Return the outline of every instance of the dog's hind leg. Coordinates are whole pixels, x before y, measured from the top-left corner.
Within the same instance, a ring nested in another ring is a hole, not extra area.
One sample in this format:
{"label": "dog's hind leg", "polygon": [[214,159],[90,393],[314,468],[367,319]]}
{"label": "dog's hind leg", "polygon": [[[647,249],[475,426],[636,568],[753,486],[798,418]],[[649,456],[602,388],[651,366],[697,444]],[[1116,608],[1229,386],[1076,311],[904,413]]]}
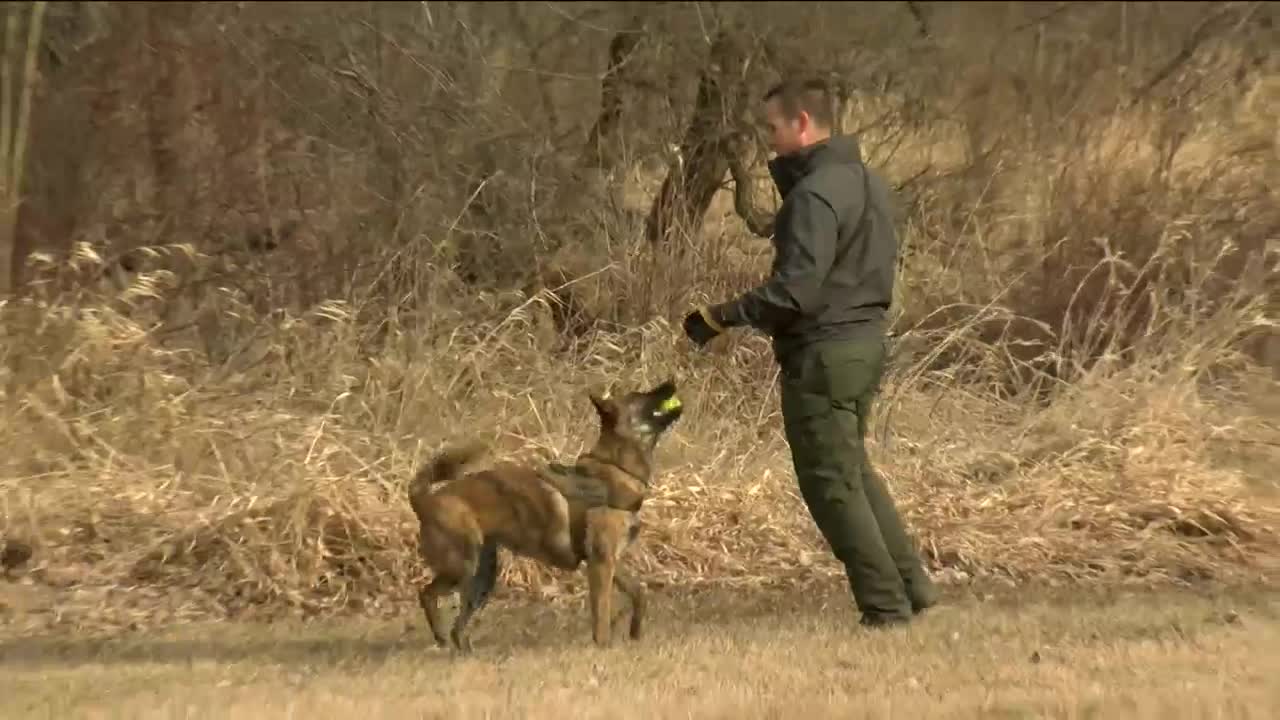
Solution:
{"label": "dog's hind leg", "polygon": [[471,582],[464,590],[463,602],[469,604],[474,608],[473,612],[477,612],[485,606],[490,598],[496,586],[501,566],[498,552],[499,548],[497,541],[489,540],[480,548],[476,571]]}
{"label": "dog's hind leg", "polygon": [[497,542],[490,540],[480,547],[474,572],[461,588],[461,599],[459,615],[455,623],[454,636],[455,645],[467,644],[465,650],[469,651],[470,647],[465,634],[465,627],[487,603],[496,585],[500,569]]}
{"label": "dog's hind leg", "polygon": [[457,584],[456,578],[448,576],[438,576],[422,587],[419,593],[419,601],[431,631],[437,644],[441,647],[446,647],[449,641],[445,634],[438,605],[438,598],[453,592]]}
{"label": "dog's hind leg", "polygon": [[[462,592],[460,607],[451,632],[451,639],[455,650],[463,654],[471,652],[471,644],[466,632],[466,626],[475,612],[484,602],[492,585],[488,585],[488,579],[479,578],[478,574],[482,553],[482,545],[478,542],[468,545],[464,565],[464,573],[458,581]],[[493,557],[496,564],[496,553]]]}

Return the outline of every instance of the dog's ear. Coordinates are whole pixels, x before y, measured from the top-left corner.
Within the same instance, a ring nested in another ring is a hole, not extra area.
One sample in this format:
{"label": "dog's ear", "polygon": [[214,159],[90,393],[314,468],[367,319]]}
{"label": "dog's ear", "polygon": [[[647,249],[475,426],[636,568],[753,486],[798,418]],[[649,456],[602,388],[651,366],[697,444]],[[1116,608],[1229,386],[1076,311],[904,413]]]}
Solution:
{"label": "dog's ear", "polygon": [[591,401],[595,407],[600,419],[606,424],[615,421],[617,414],[617,409],[615,404],[611,397],[606,393],[602,395],[594,391],[589,391],[588,394]]}
{"label": "dog's ear", "polygon": [[676,384],[673,378],[669,378],[648,392],[649,395],[660,398],[667,398],[676,394]]}

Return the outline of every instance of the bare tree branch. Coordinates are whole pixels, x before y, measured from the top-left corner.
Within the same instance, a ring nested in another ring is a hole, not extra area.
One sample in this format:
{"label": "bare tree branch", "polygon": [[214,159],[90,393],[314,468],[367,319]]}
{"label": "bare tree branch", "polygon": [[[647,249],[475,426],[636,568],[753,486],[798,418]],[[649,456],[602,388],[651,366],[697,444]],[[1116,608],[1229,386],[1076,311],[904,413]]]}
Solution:
{"label": "bare tree branch", "polygon": [[928,21],[919,2],[908,0],[907,5],[908,9],[917,22],[919,32],[921,37],[927,40],[932,38],[932,36]]}
{"label": "bare tree branch", "polygon": [[[1152,90],[1171,76],[1183,65],[1191,60],[1200,47],[1213,35],[1218,22],[1240,7],[1240,3],[1229,3],[1220,7],[1201,20],[1189,35],[1180,51],[1157,70],[1150,79],[1135,92],[1130,102],[1131,107],[1142,101]],[[1242,22],[1247,21],[1264,3],[1249,3],[1243,15]]]}

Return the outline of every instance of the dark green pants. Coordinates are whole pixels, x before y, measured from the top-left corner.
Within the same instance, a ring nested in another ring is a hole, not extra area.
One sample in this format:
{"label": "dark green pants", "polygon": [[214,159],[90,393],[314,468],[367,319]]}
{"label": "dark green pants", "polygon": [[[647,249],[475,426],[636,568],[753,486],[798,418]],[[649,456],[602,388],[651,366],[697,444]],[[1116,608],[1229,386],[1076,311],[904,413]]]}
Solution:
{"label": "dark green pants", "polygon": [[932,604],[936,594],[898,512],[881,479],[872,469],[864,445],[872,402],[879,389],[886,347],[880,337],[861,340],[826,341],[793,351],[781,363],[781,398],[785,429],[803,499],[835,556],[843,563],[857,608],[869,619],[904,618]]}

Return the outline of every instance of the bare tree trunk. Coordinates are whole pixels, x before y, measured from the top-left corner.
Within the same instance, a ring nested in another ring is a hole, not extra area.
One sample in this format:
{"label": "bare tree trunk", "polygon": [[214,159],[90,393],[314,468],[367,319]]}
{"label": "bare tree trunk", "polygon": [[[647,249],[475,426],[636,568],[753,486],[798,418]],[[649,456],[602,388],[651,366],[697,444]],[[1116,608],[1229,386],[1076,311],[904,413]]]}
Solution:
{"label": "bare tree trunk", "polygon": [[701,79],[690,121],[680,149],[684,162],[667,176],[652,206],[646,226],[646,237],[652,243],[665,243],[681,230],[695,236],[701,225],[702,219],[730,166],[730,159],[735,148],[734,135],[738,112],[741,108],[746,85],[734,76],[746,67],[747,55],[738,36],[728,30],[719,32],[712,46],[710,59]]}
{"label": "bare tree trunk", "polygon": [[618,158],[609,151],[616,147],[615,134],[621,122],[623,106],[622,97],[622,73],[626,64],[638,46],[641,35],[635,32],[623,31],[616,34],[610,43],[608,67],[601,83],[601,94],[600,113],[588,136],[584,164],[605,171],[610,170]]}
{"label": "bare tree trunk", "polygon": [[[138,6],[134,11],[144,13],[143,23],[147,45],[152,53],[144,66],[152,71],[150,92],[144,103],[147,144],[155,186],[152,195],[154,207],[162,223],[175,222],[179,214],[191,209],[185,206],[182,153],[180,149],[181,135],[188,122],[192,104],[189,98],[192,81],[187,72],[185,52],[190,40],[186,34],[193,20],[194,8],[189,4],[176,3]],[[125,247],[118,250],[123,253],[131,248]]]}
{"label": "bare tree trunk", "polygon": [[754,183],[750,175],[748,153],[741,143],[737,143],[730,159],[730,170],[734,183],[734,210],[752,233],[763,238],[769,238],[774,234],[775,220],[774,214],[757,207],[754,201]]}
{"label": "bare tree trunk", "polygon": [[158,13],[163,11],[153,5],[138,9],[145,14],[145,30],[148,44],[152,51],[152,62],[148,63],[152,70],[152,85],[145,107],[147,143],[155,183],[154,196],[161,216],[165,217],[176,208],[169,197],[177,178],[177,166],[176,153],[172,146],[173,138],[172,118],[166,111],[174,93],[175,79],[174,59],[166,42],[166,28],[162,27]]}
{"label": "bare tree trunk", "polygon": [[7,296],[18,284],[22,265],[25,261],[25,248],[17,242],[17,218],[22,196],[32,96],[36,79],[37,51],[41,40],[46,2],[32,2],[22,77],[21,94],[18,106],[14,108],[13,83],[9,61],[17,45],[19,22],[17,3],[8,3],[2,61],[0,65],[0,167],[0,297]]}

